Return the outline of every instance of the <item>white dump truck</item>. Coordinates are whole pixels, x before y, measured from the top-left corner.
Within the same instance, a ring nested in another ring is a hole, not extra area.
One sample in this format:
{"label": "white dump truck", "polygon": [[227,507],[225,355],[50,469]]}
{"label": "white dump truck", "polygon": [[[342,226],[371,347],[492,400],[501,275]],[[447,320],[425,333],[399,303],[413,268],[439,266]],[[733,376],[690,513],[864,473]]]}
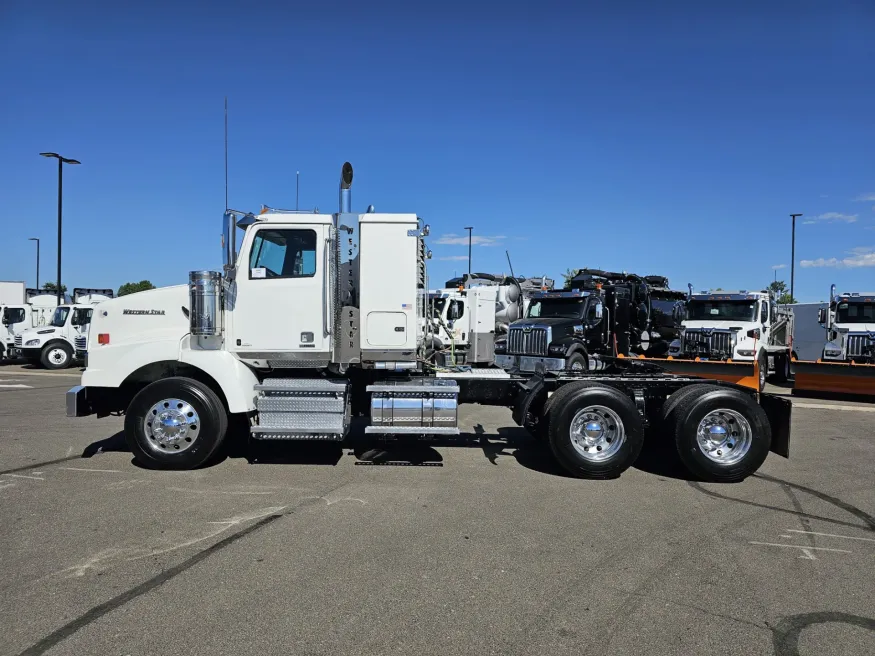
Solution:
{"label": "white dump truck", "polygon": [[46,324],[24,330],[14,337],[13,353],[35,364],[38,363],[49,369],[62,369],[70,367],[73,363],[77,352],[83,357],[87,341],[88,332],[94,307],[103,301],[113,298],[114,292],[110,289],[75,288],[73,294],[73,303],[60,305],[54,308],[51,318]]}
{"label": "white dump truck", "polygon": [[[227,211],[224,218],[224,270],[190,272],[188,285],[157,289],[106,301],[95,309],[88,338],[87,365],[80,384],[66,393],[68,416],[125,414],[125,437],[136,459],[148,467],[185,469],[201,466],[217,455],[228,439],[308,441],[343,441],[355,416],[365,418],[364,436],[404,441],[458,435],[459,403],[478,403],[511,407],[515,422],[530,429],[573,476],[599,478],[615,477],[635,462],[648,429],[661,432],[661,444],[676,450],[689,469],[710,480],[740,480],[758,468],[770,450],[788,456],[790,408],[789,401],[729,384],[667,374],[654,366],[627,359],[595,374],[571,372],[517,376],[492,368],[436,373],[430,360],[425,239],[430,231],[415,214],[351,213],[349,198],[353,169],[347,162],[340,177],[341,212],[334,215],[272,210],[256,215]],[[239,251],[236,246],[238,227],[244,230]]]}

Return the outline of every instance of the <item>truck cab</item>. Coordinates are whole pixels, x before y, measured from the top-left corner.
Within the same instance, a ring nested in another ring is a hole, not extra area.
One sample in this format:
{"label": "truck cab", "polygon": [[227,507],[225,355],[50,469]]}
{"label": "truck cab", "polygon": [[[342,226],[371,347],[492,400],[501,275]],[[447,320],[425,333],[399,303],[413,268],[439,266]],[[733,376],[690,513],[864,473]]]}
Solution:
{"label": "truck cab", "polygon": [[602,343],[603,298],[593,292],[577,290],[536,292],[532,295],[525,318],[511,324],[506,338],[497,341],[495,347],[495,364],[503,369],[532,372],[542,367],[545,371],[582,371],[590,368],[589,353],[599,350],[596,345]]}
{"label": "truck cab", "polygon": [[768,373],[775,373],[779,379],[786,380],[789,376],[792,344],[793,322],[792,311],[778,306],[775,299],[767,292],[738,291],[703,292],[691,294],[686,306],[686,317],[682,323],[682,336],[670,345],[669,353],[672,357],[705,360],[760,362],[761,388]]}
{"label": "truck cab", "polygon": [[44,326],[51,320],[54,310],[57,305],[57,297],[53,294],[39,289],[27,289],[25,293],[25,303],[4,305],[0,313],[0,355],[11,358],[18,356],[15,347],[16,336],[21,335],[25,330]]}
{"label": "truck cab", "polygon": [[835,362],[848,362],[853,361],[859,364],[875,364],[875,292],[863,293],[858,292],[835,294],[835,285],[831,290],[829,308],[820,309],[818,319],[819,323],[826,328],[828,340],[824,347],[822,357],[824,361]]}
{"label": "truck cab", "polygon": [[108,289],[75,288],[73,295],[73,303],[56,306],[49,322],[39,327],[26,329],[14,338],[14,348],[17,354],[33,363],[40,363],[45,367],[51,369],[63,369],[71,366],[78,352],[79,357],[84,357],[89,328],[95,306],[113,297],[113,291]]}

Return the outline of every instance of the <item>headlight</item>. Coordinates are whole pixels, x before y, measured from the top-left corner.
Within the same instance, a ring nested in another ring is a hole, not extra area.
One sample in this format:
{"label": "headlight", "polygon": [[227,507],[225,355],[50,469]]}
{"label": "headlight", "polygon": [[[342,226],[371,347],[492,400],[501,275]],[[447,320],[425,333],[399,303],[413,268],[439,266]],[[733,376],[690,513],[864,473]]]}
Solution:
{"label": "headlight", "polygon": [[750,357],[754,356],[755,352],[754,350],[742,349],[738,349],[737,353],[741,356]]}
{"label": "headlight", "polygon": [[506,340],[497,340],[494,345],[494,352],[501,354],[506,353],[507,348],[507,344]]}
{"label": "headlight", "polygon": [[566,346],[561,344],[551,344],[548,349],[549,353],[556,355],[565,355],[566,350]]}
{"label": "headlight", "polygon": [[840,345],[830,342],[825,345],[824,350],[824,356],[829,357],[840,357],[842,353]]}
{"label": "headlight", "polygon": [[673,340],[669,347],[669,353],[674,354],[680,353],[681,349],[681,344],[680,340]]}
{"label": "headlight", "polygon": [[38,346],[39,346],[41,340],[37,339],[33,339],[35,340],[30,340],[25,343],[25,346],[29,347]]}

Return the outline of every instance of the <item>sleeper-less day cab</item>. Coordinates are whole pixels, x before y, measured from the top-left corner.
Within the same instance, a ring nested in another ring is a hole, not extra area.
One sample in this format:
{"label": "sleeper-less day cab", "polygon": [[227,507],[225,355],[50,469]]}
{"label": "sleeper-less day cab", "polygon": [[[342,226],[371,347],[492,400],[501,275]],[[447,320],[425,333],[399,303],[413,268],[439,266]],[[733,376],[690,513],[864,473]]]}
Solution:
{"label": "sleeper-less day cab", "polygon": [[[428,229],[415,214],[351,213],[352,166],[346,163],[341,176],[341,211],[335,215],[265,209],[258,215],[227,211],[223,220],[224,271],[191,271],[189,285],[157,289],[107,301],[94,308],[87,346],[87,365],[80,384],[67,393],[68,416],[125,412],[125,437],[137,460],[148,466],[185,469],[200,466],[218,454],[225,440],[245,423],[247,436],[257,440],[344,440],[354,415],[367,418],[366,435],[398,440],[459,434],[458,405],[466,401],[512,408],[515,421],[542,439],[562,466],[576,476],[599,478],[617,476],[636,460],[648,428],[667,441],[692,471],[711,480],[740,480],[758,468],[770,450],[788,456],[790,407],[787,401],[731,385],[666,374],[654,367],[631,361],[595,374],[519,375],[490,368],[435,372],[426,270]],[[238,229],[244,230],[238,254],[236,246]]]}

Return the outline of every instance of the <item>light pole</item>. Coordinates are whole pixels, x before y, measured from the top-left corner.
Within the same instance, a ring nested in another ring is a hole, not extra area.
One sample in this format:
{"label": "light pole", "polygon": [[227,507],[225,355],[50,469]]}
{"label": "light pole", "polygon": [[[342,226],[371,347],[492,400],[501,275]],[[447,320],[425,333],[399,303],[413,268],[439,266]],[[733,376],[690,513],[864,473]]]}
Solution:
{"label": "light pole", "polygon": [[471,272],[472,248],[472,235],[473,227],[466,227],[463,228],[469,232],[469,239],[468,268],[468,273],[470,278]]}
{"label": "light pole", "polygon": [[61,275],[62,233],[62,184],[63,164],[80,164],[82,163],[74,159],[65,158],[56,153],[44,152],[39,155],[46,157],[58,159],[58,240],[57,263],[57,301],[59,305],[63,302],[62,298]]}
{"label": "light pole", "polygon": [[40,257],[40,238],[29,238],[28,240],[36,242],[37,251],[36,268],[36,289],[39,290],[39,279]]}
{"label": "light pole", "polygon": [[791,271],[790,294],[791,303],[795,301],[794,290],[795,266],[795,225],[797,217],[804,215],[800,213],[790,214],[792,221],[791,253]]}

